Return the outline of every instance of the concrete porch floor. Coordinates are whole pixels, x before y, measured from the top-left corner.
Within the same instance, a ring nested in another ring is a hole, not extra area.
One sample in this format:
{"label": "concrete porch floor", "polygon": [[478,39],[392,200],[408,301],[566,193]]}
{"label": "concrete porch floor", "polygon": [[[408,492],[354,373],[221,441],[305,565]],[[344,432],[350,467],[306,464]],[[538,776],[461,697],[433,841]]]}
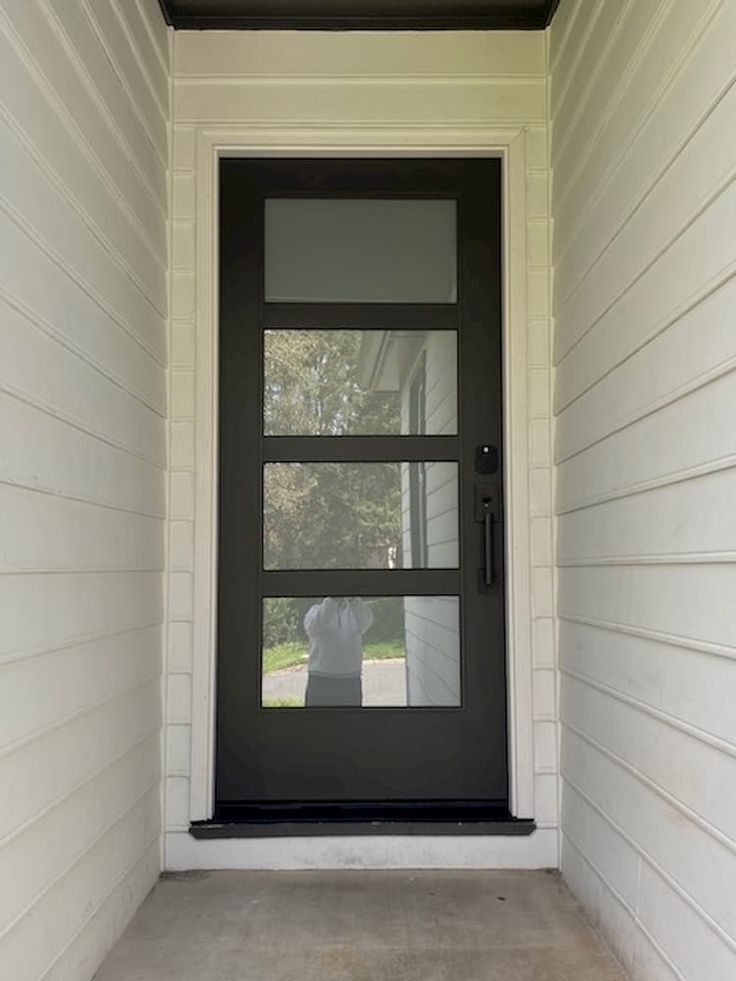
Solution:
{"label": "concrete porch floor", "polygon": [[443,871],[439,872],[348,871],[340,872],[208,872],[164,875],[96,976],[96,981],[405,981],[621,981],[624,975],[583,915],[556,872]]}

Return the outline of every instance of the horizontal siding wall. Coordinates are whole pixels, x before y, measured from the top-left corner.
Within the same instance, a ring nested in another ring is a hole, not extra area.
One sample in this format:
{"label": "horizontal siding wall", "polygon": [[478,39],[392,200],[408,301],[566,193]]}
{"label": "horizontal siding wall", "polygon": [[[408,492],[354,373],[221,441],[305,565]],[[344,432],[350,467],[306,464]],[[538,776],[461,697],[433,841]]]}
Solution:
{"label": "horizontal siding wall", "polygon": [[550,33],[554,247],[555,435],[559,637],[561,680],[563,873],[635,979],[736,979],[736,497],[736,61],[736,4],[731,0],[562,1]]}
{"label": "horizontal siding wall", "polygon": [[160,866],[160,699],[166,455],[167,179],[169,100],[169,37],[155,0],[3,0],[0,16],[0,75],[4,102],[0,119],[0,250],[3,256],[0,291],[0,688],[0,974],[15,981],[87,981],[155,880]]}
{"label": "horizontal siding wall", "polygon": [[192,670],[209,652],[194,648],[193,629],[195,576],[205,582],[208,570],[195,567],[194,488],[199,479],[195,457],[197,288],[195,266],[197,201],[210,193],[197,173],[197,135],[208,128],[282,128],[297,133],[300,126],[320,125],[351,132],[357,144],[370,139],[369,127],[485,127],[526,129],[528,366],[531,527],[533,575],[534,734],[536,814],[549,855],[556,855],[557,773],[555,670],[552,610],[551,483],[549,379],[547,97],[544,33],[536,32],[323,33],[319,32],[177,32],[175,36],[175,66],[172,339],[172,425],[167,750],[167,827],[172,854],[179,854],[190,821]]}

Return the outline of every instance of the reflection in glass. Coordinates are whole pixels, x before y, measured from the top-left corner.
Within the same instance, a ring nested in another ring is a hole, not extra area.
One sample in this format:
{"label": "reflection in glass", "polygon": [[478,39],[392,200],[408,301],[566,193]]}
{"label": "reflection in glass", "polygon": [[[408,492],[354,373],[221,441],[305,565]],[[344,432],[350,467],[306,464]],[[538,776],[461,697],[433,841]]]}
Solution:
{"label": "reflection in glass", "polygon": [[461,705],[459,618],[459,598],[451,596],[407,596],[403,597],[376,597],[268,598],[263,601],[262,705],[269,708],[330,706],[359,707],[395,706],[405,707],[457,706]]}
{"label": "reflection in glass", "polygon": [[268,436],[291,435],[457,435],[457,340],[455,331],[347,330],[299,330],[265,330],[264,344],[264,434]]}
{"label": "reflection in glass", "polygon": [[379,463],[272,463],[264,466],[264,569],[343,569],[456,568],[458,564],[458,482],[456,462],[427,462],[417,463],[383,462]]}
{"label": "reflection in glass", "polygon": [[346,199],[289,198],[265,200],[265,300],[269,302],[452,303],[457,302],[457,266],[456,201],[436,199]]}

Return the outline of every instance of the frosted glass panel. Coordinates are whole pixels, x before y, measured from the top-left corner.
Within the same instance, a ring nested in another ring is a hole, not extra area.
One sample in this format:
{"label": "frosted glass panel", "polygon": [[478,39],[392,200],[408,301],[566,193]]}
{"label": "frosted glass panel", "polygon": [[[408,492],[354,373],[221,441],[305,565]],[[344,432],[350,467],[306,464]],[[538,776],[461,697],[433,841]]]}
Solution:
{"label": "frosted glass panel", "polygon": [[451,200],[379,199],[295,199],[267,199],[265,206],[265,298],[267,302],[455,303],[457,299],[456,202]]}

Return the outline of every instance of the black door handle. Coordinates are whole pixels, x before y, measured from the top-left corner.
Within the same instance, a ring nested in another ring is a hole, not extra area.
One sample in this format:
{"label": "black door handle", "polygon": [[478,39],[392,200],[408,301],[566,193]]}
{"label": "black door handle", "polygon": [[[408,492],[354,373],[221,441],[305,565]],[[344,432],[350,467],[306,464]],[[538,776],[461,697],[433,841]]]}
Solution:
{"label": "black door handle", "polygon": [[484,500],[483,505],[484,510],[483,514],[484,522],[484,557],[483,580],[486,587],[494,585],[496,581],[494,517],[491,500]]}

